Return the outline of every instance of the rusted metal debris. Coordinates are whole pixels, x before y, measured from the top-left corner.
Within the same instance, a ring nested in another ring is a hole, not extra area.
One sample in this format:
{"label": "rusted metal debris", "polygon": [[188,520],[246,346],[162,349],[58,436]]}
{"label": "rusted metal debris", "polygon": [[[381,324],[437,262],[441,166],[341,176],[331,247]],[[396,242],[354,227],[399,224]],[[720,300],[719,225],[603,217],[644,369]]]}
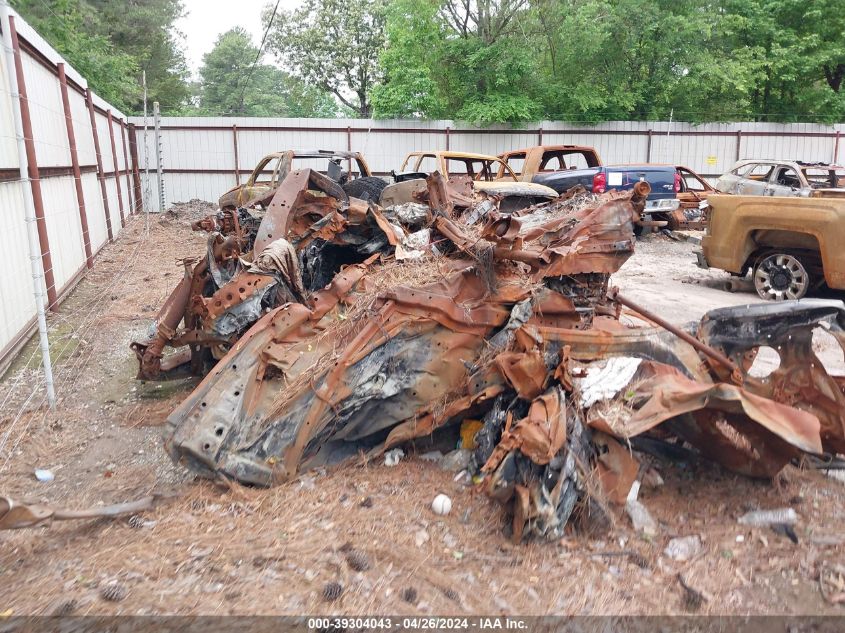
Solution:
{"label": "rusted metal debris", "polygon": [[105,506],[100,506],[83,510],[70,510],[56,509],[43,504],[30,504],[19,503],[8,497],[0,496],[0,530],[25,528],[45,525],[53,521],[114,517],[140,512],[153,508],[160,495],[150,495],[135,501]]}
{"label": "rusted metal debris", "polygon": [[[482,420],[470,468],[483,475],[486,492],[506,505],[514,518],[514,534],[559,538],[568,523],[601,522],[612,505],[624,502],[640,468],[626,440],[651,433],[749,476],[770,477],[803,453],[845,452],[845,382],[828,375],[811,348],[812,330],[823,326],[845,347],[845,306],[839,301],[807,301],[716,310],[705,315],[696,331],[669,331],[608,289],[609,277],[634,253],[633,225],[649,191],[645,182],[628,193],[589,194],[575,190],[550,202],[505,214],[495,200],[432,173],[416,207],[383,208],[348,197],[335,184],[309,169],[291,173],[266,205],[259,228],[244,234],[240,217],[214,220],[206,259],[186,265],[185,279],[162,311],[157,337],[138,350],[142,374],[156,369],[160,343],[206,345],[221,359],[196,389],[170,416],[166,445],[172,457],[204,476],[267,486],[291,480],[305,470],[363,455],[371,457],[467,419]],[[747,375],[756,350],[765,344],[780,352],[780,367],[764,380]],[[251,246],[259,256],[247,259],[217,253],[244,253]],[[175,329],[182,309],[186,328]],[[399,253],[419,253],[413,257],[399,261]],[[217,287],[210,297],[199,289]]]}

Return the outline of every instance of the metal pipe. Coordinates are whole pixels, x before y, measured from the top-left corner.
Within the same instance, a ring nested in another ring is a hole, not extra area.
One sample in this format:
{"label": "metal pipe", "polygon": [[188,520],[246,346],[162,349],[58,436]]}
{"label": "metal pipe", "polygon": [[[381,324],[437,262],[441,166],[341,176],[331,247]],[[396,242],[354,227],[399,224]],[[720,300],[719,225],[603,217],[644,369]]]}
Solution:
{"label": "metal pipe", "polygon": [[[29,196],[25,185],[22,189],[24,203],[25,219],[29,245],[33,292],[36,304],[39,338],[48,402],[51,408],[55,407],[56,399],[47,331],[44,296],[42,292],[42,281],[44,277],[43,261],[39,254],[39,240],[36,230],[34,197],[31,191]],[[24,183],[30,180],[22,113],[22,96],[19,89],[16,73],[11,72],[11,68],[16,66],[15,50],[19,56],[19,49],[13,45],[14,18],[10,15],[10,8],[6,0],[0,0],[0,24],[8,69],[10,91],[18,107],[12,107],[17,145],[20,181]]]}
{"label": "metal pipe", "polygon": [[86,89],[86,99],[91,125],[97,162],[97,171],[99,180],[109,242],[114,240],[113,234],[104,172],[102,162],[101,150],[96,122],[96,116],[93,104],[92,95],[90,88]]}
{"label": "metal pipe", "polygon": [[47,291],[48,307],[51,311],[58,311],[58,303],[50,248],[45,216],[41,186],[34,141],[34,137],[19,42],[15,26],[15,18],[9,14],[7,21],[11,47],[11,60],[14,65],[14,73],[9,72],[10,82],[13,75],[15,79],[15,93],[18,98],[18,109],[21,121],[22,133],[28,172],[27,176],[31,190],[42,268],[42,272]]}
{"label": "metal pipe", "polygon": [[109,134],[113,160],[113,169],[115,182],[117,193],[121,223],[121,227],[125,227],[124,209],[120,181],[120,174],[116,150],[116,145],[114,136],[112,112],[110,108],[107,112],[107,118],[109,129]]}
{"label": "metal pipe", "polygon": [[72,116],[70,104],[64,63],[58,63],[57,68],[61,89],[61,93],[65,117],[66,129],[71,159],[75,188],[77,199],[87,268],[91,269],[93,265],[93,257],[83,190]]}

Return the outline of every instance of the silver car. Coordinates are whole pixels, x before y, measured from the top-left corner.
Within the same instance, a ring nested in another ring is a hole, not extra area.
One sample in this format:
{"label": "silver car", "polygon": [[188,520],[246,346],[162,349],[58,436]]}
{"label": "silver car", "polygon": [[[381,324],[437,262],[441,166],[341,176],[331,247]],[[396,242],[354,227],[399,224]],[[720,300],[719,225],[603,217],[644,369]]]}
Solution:
{"label": "silver car", "polygon": [[821,163],[808,163],[797,161],[746,159],[737,162],[731,170],[721,176],[714,187],[721,192],[741,195],[796,196],[806,197],[815,196],[845,195],[845,167]]}

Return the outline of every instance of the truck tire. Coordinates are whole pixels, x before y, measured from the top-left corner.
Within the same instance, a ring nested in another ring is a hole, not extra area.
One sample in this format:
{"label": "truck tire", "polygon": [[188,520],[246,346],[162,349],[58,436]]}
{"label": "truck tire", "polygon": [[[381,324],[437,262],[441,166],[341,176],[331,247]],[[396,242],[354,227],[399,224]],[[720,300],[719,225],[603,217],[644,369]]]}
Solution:
{"label": "truck tire", "polygon": [[369,176],[367,177],[361,177],[351,181],[343,185],[344,192],[349,196],[378,203],[383,189],[388,185],[383,179],[376,177]]}
{"label": "truck tire", "polygon": [[769,252],[760,256],[755,263],[752,273],[752,277],[756,291],[762,299],[779,301],[803,298],[811,286],[811,278],[805,266],[796,254],[785,252]]}

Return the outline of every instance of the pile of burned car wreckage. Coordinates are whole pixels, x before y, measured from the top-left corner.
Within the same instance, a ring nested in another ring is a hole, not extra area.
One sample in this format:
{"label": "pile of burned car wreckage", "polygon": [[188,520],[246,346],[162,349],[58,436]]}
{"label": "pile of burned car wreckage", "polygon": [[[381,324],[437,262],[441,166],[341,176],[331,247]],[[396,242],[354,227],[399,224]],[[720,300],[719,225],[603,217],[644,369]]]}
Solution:
{"label": "pile of burned car wreckage", "polygon": [[[808,300],[714,310],[687,328],[674,328],[609,287],[609,278],[634,253],[633,227],[650,188],[643,181],[631,191],[595,195],[577,187],[555,199],[514,210],[499,197],[475,189],[469,178],[431,173],[412,201],[385,208],[347,195],[337,183],[311,168],[290,172],[278,187],[237,209],[225,209],[193,226],[209,232],[207,253],[184,262],[185,275],[162,309],[150,339],[132,344],[140,362],[139,379],[158,379],[187,368],[206,377],[169,417],[165,445],[173,459],[204,476],[266,487],[288,481],[309,469],[377,455],[475,420],[471,471],[487,493],[508,507],[517,539],[532,535],[559,539],[567,525],[606,520],[614,505],[624,503],[641,470],[635,449],[654,444],[691,451],[750,477],[771,477],[803,456],[845,453],[845,379],[828,375],[812,348],[812,331],[821,327],[845,346],[845,310],[839,301]],[[748,373],[760,346],[776,349],[781,364],[763,380]]]}

